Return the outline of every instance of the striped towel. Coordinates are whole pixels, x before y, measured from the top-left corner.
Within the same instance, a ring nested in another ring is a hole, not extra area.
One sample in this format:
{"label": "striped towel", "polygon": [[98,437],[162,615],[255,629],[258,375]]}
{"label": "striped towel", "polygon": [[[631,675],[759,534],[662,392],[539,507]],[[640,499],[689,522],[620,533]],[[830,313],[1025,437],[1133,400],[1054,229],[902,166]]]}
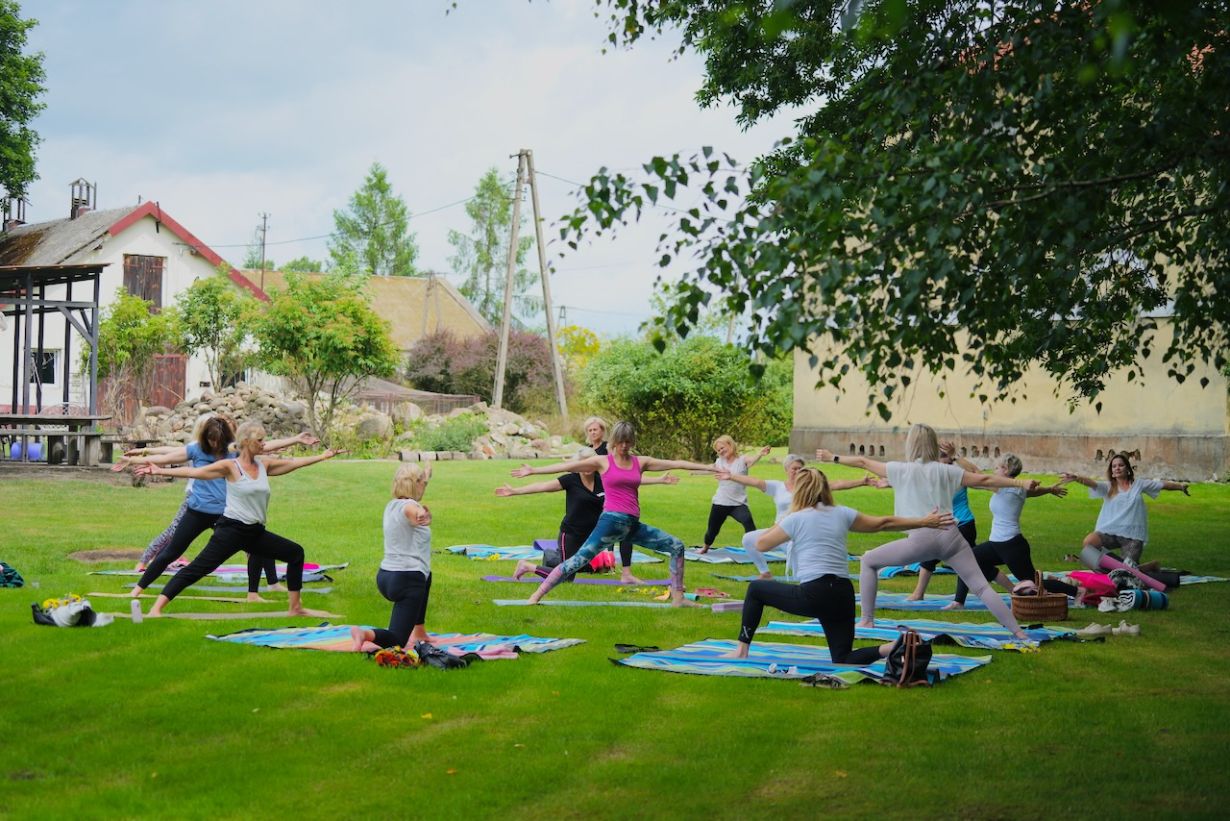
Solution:
{"label": "striped towel", "polygon": [[[1042,642],[1059,639],[1075,639],[1072,629],[1043,627],[1026,630],[1032,641],[1022,642],[997,623],[960,623],[918,619],[910,620],[876,619],[874,628],[856,627],[856,638],[891,642],[905,629],[913,629],[924,639],[978,649],[995,650],[1032,651]],[[757,632],[771,634],[822,637],[824,632],[820,624],[813,620],[805,622],[771,621]]]}
{"label": "striped towel", "polygon": [[[518,652],[543,653],[584,643],[581,639],[542,638],[523,634],[509,636],[481,633],[434,633],[429,633],[431,643],[456,655],[475,653],[486,659],[516,658]],[[312,628],[250,629],[223,635],[208,635],[212,640],[255,646],[346,652],[353,651],[348,625],[325,625]]]}
{"label": "striped towel", "polygon": [[[741,547],[723,547],[721,548],[714,548],[703,554],[696,550],[690,549],[685,552],[685,559],[702,563],[717,564],[753,564],[747,550]],[[786,552],[779,550],[773,550],[762,553],[768,562],[785,562],[787,558]]]}
{"label": "striped towel", "polygon": [[[497,547],[488,545],[460,545],[446,548],[446,552],[458,555],[464,555],[470,559],[481,560],[523,560],[535,562],[541,562],[543,555],[542,551],[530,546]],[[632,558],[632,564],[661,563],[663,559],[645,554],[639,551],[633,551]]]}

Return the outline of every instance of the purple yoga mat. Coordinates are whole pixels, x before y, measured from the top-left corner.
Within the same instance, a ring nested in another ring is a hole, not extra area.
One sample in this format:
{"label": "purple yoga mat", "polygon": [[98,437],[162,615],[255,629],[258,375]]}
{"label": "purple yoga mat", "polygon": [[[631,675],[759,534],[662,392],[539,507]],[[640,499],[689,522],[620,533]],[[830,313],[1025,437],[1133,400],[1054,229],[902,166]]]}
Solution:
{"label": "purple yoga mat", "polygon": [[[669,584],[669,579],[644,580],[640,585],[626,585],[618,579],[612,578],[589,578],[578,575],[573,583],[582,584],[613,586],[664,586]],[[489,575],[482,577],[482,581],[493,582],[541,583],[542,579],[532,573],[528,574],[520,579],[516,579],[510,576]]]}

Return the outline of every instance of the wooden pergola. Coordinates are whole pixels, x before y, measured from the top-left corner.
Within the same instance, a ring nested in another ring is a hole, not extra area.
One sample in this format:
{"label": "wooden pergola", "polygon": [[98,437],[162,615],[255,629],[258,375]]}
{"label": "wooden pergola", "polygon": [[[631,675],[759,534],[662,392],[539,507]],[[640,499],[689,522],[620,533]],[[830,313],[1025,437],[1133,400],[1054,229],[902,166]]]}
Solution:
{"label": "wooden pergola", "polygon": [[[63,386],[61,414],[69,414],[72,361],[71,352],[72,333],[75,329],[89,346],[88,414],[98,414],[97,382],[100,275],[107,263],[32,266],[0,266],[0,314],[13,318],[13,382],[11,411],[25,415],[36,415],[42,413],[44,402],[41,381],[35,379],[35,352],[43,350],[46,339],[45,318],[48,313],[59,313],[65,320],[62,354]],[[48,298],[47,290],[56,286],[64,286],[64,298]],[[83,284],[89,298],[74,298],[73,288]],[[32,380],[35,385],[32,407],[31,386]]]}

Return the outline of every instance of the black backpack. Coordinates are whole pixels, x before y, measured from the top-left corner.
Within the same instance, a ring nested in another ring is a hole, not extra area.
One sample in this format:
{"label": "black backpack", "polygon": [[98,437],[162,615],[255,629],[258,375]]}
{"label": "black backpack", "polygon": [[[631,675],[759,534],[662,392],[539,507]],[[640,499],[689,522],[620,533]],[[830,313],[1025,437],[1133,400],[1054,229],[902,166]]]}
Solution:
{"label": "black backpack", "polygon": [[906,630],[901,637],[897,639],[885,660],[886,670],[884,683],[899,687],[930,686],[927,669],[933,655],[932,644],[928,641],[923,641],[915,630]]}

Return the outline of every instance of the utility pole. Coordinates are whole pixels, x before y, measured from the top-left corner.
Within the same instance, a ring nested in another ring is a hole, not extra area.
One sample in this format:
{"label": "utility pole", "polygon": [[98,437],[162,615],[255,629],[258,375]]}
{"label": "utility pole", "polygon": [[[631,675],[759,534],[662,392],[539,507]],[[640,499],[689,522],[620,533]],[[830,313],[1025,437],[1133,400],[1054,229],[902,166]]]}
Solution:
{"label": "utility pole", "polygon": [[262,291],[264,291],[264,278],[266,262],[266,250],[267,228],[268,213],[261,213],[262,224],[260,230],[261,239],[260,240],[260,252],[261,256],[260,267],[260,286]]}
{"label": "utility pole", "polygon": [[513,200],[513,209],[506,272],[500,342],[498,351],[492,407],[502,408],[505,371],[506,370],[511,314],[511,305],[514,273],[515,273],[520,216],[520,205],[526,170],[526,153],[523,149],[516,155],[518,159],[518,169]]}
{"label": "utility pole", "polygon": [[552,309],[552,304],[542,228],[543,220],[540,211],[537,183],[532,151],[525,148],[523,153],[527,161],[536,235],[536,241],[541,281],[543,290],[545,315],[547,324],[548,342],[553,369],[558,407],[561,416],[567,423],[568,415],[561,362],[556,340],[556,331]]}

